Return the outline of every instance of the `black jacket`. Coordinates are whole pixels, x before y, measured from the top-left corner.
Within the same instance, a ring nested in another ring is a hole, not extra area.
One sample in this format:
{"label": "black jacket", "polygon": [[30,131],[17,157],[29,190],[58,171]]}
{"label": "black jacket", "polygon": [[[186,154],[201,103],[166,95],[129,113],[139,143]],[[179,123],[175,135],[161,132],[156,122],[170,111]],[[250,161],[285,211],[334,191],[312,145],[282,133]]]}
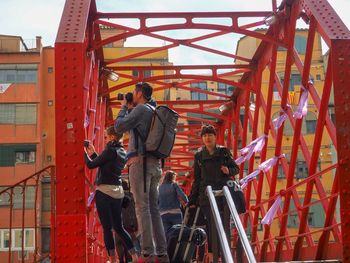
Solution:
{"label": "black jacket", "polygon": [[[206,186],[211,185],[214,190],[221,190],[225,186],[227,181],[231,179],[231,177],[239,173],[239,168],[233,159],[231,152],[227,148],[220,146],[216,146],[215,150],[213,155],[210,155],[206,148],[202,147],[195,155],[194,168],[194,182],[192,186],[192,189],[189,203],[204,206],[209,205],[209,201],[206,194]],[[221,170],[222,165],[229,167],[229,175],[224,174]]]}
{"label": "black jacket", "polygon": [[91,161],[85,153],[84,158],[86,164],[89,169],[99,168],[97,173],[96,178],[95,184],[98,185],[102,184],[115,185],[121,185],[121,172],[125,165],[126,161],[126,153],[121,143],[113,141],[108,143],[103,151],[100,155],[94,154],[90,156]]}

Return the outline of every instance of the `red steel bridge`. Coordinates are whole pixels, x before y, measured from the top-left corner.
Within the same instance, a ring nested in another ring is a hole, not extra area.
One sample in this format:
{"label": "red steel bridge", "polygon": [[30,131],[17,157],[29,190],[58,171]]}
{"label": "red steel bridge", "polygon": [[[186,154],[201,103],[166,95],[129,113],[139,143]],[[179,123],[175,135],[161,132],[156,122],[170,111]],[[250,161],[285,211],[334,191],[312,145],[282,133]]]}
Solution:
{"label": "red steel bridge", "polygon": [[[350,263],[350,103],[350,32],[326,0],[285,0],[277,6],[276,0],[271,0],[271,11],[229,12],[106,13],[97,11],[95,0],[67,0],[62,17],[55,46],[56,92],[56,167],[50,167],[19,183],[20,185],[38,182],[43,173],[49,173],[52,177],[51,183],[56,195],[52,200],[52,224],[51,259],[56,262],[105,262],[106,256],[103,245],[102,233],[94,208],[87,208],[87,201],[95,175],[84,168],[82,143],[84,139],[92,139],[99,150],[103,148],[103,128],[113,122],[112,109],[121,105],[109,94],[142,81],[157,85],[157,90],[175,89],[193,91],[216,96],[221,99],[202,101],[187,100],[159,101],[179,111],[181,119],[195,121],[199,124],[181,125],[173,155],[166,161],[166,165],[178,171],[192,173],[189,163],[200,144],[198,132],[202,123],[212,123],[218,128],[218,142],[232,149],[235,158],[239,157],[239,150],[264,133],[269,136],[260,154],[260,163],[267,159],[267,147],[272,145],[275,157],[283,154],[283,137],[284,123],[276,130],[271,115],[273,92],[279,92],[281,112],[290,121],[293,131],[289,163],[283,157],[280,161],[287,182],[282,188],[278,186],[278,165],[265,172],[260,172],[258,179],[249,183],[245,191],[249,211],[241,218],[245,227],[250,221],[251,233],[251,245],[258,261],[292,261],[339,260]],[[232,59],[232,64],[218,65],[122,66],[119,62],[179,46],[189,47]],[[317,109],[317,121],[316,130],[310,149],[302,132],[302,118],[294,118],[290,105],[288,89],[293,64],[301,75],[303,89],[300,100],[305,92]],[[252,37],[261,41],[253,57],[245,57],[200,45],[198,41],[210,39],[233,33]],[[165,41],[170,44],[108,60],[104,59],[103,46],[116,41],[133,37],[141,35]],[[328,63],[322,94],[318,93],[310,76],[315,34],[320,34],[329,50]],[[328,135],[336,150],[337,159],[335,164],[320,169],[317,165],[324,133]],[[225,83],[235,87],[233,95],[224,95],[213,91],[203,90],[189,85],[203,80]],[[308,28],[306,51],[303,59],[293,45],[298,20],[305,22]],[[278,232],[272,230],[270,225],[264,225],[262,229],[259,221],[273,204],[278,196],[284,200],[273,220],[278,222]],[[309,209],[317,203],[321,204],[325,218],[323,228],[311,229],[308,223]],[[211,32],[194,38],[180,39],[167,36],[164,32],[190,29]],[[308,166],[308,177],[298,181],[294,180],[298,150]],[[300,223],[295,234],[288,233],[289,206],[292,201],[296,207],[295,213]],[[109,87],[103,73],[106,69],[114,71],[129,81]],[[278,48],[287,49],[284,64],[284,80],[276,73]],[[101,40],[100,29],[101,25],[121,30],[115,35]],[[228,19],[233,23],[226,25],[197,21],[204,18],[219,18]],[[329,118],[328,108],[330,97],[334,96],[336,124]],[[166,22],[160,25],[151,25],[147,22],[152,19],[182,19],[182,23]],[[329,192],[326,188],[321,178],[332,171],[334,178]],[[118,19],[136,19],[140,25],[136,28],[118,23]],[[147,77],[143,75],[144,70],[162,70],[168,74]],[[262,74],[268,70],[268,92],[262,93]],[[254,154],[247,162],[248,173],[254,171]],[[191,70],[207,70],[211,74],[199,74],[185,73]],[[138,77],[126,74],[130,69],[139,71]],[[225,104],[221,115],[209,110],[216,109]],[[253,29],[267,24],[267,31],[261,32]],[[187,112],[198,113],[200,117],[190,117]],[[255,111],[249,110],[254,97]],[[188,176],[186,186],[190,188],[191,176]],[[241,23],[246,17],[255,22]],[[267,186],[269,191],[267,196],[262,188]],[[241,179],[245,165],[241,164]],[[258,130],[259,122],[263,127],[262,132]],[[336,216],[337,202],[340,213]],[[234,64],[234,60],[244,62]],[[244,118],[239,117],[243,110]]]}

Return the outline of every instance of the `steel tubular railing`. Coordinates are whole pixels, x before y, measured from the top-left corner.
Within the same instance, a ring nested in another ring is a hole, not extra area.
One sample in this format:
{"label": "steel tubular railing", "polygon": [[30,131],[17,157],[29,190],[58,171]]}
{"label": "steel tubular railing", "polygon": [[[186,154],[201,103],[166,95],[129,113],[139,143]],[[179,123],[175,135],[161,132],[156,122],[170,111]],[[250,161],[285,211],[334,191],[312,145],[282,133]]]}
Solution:
{"label": "steel tubular railing", "polygon": [[227,242],[227,237],[225,233],[223,225],[217,203],[211,186],[207,186],[207,194],[209,199],[211,210],[212,210],[214,219],[218,233],[219,238],[224,257],[226,263],[234,263],[233,259],[228,241]]}
{"label": "steel tubular railing", "polygon": [[242,224],[238,213],[234,203],[230,192],[227,186],[223,186],[223,193],[226,199],[233,219],[240,239],[242,243],[244,250],[248,260],[248,262],[252,263],[256,263],[255,257],[248,239],[244,228]]}
{"label": "steel tubular railing", "polygon": [[222,190],[217,191],[213,191],[211,186],[207,186],[207,193],[212,211],[222,249],[225,260],[226,263],[233,263],[234,261],[232,256],[231,251],[223,225],[219,210],[216,201],[215,196],[222,196],[222,195],[226,198],[230,212],[235,224],[238,234],[243,246],[247,259],[249,263],[256,263],[256,260],[244,228],[242,224],[238,213],[234,203],[230,192],[227,186],[224,186]]}

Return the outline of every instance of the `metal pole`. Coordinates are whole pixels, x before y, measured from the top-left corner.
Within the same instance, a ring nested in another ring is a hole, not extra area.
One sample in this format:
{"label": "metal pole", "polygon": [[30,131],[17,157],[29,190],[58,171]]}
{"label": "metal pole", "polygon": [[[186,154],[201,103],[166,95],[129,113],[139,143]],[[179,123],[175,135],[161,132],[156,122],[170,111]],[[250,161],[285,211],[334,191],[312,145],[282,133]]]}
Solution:
{"label": "metal pole", "polygon": [[206,189],[214,219],[218,233],[223,253],[225,260],[226,263],[234,263],[230,249],[224,229],[217,204],[216,201],[215,197],[213,193],[212,188],[211,186],[207,186],[207,189]]}
{"label": "metal pole", "polygon": [[224,186],[223,189],[224,196],[225,196],[232,216],[237,230],[248,260],[248,262],[252,263],[256,263],[256,260],[245,231],[241,222],[239,215],[235,206],[230,192],[227,186]]}

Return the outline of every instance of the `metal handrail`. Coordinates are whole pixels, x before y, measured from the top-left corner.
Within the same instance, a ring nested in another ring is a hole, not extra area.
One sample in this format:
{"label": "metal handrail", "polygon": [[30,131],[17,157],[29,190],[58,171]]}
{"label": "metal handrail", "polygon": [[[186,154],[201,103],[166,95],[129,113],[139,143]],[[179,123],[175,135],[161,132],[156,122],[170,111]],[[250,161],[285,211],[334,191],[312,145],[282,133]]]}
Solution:
{"label": "metal handrail", "polygon": [[238,213],[234,203],[230,192],[227,186],[224,186],[223,189],[224,196],[225,196],[232,216],[237,230],[238,234],[243,246],[246,255],[249,263],[256,263],[256,260],[250,244],[248,239],[244,228],[242,224]]}
{"label": "metal handrail", "polygon": [[234,263],[230,248],[222,222],[219,210],[216,201],[215,196],[222,196],[222,195],[226,198],[230,211],[230,213],[233,218],[238,234],[243,246],[247,259],[249,263],[256,263],[256,260],[245,231],[234,203],[230,192],[227,186],[223,186],[223,190],[213,191],[211,186],[207,186],[207,189],[206,189],[210,204],[214,217],[215,224],[218,231],[219,238],[226,263]]}
{"label": "metal handrail", "polygon": [[227,237],[225,232],[224,229],[220,215],[220,214],[213,191],[211,186],[207,186],[207,189],[206,189],[210,204],[214,217],[214,219],[218,233],[224,257],[226,263],[234,263],[229,244],[227,240]]}

